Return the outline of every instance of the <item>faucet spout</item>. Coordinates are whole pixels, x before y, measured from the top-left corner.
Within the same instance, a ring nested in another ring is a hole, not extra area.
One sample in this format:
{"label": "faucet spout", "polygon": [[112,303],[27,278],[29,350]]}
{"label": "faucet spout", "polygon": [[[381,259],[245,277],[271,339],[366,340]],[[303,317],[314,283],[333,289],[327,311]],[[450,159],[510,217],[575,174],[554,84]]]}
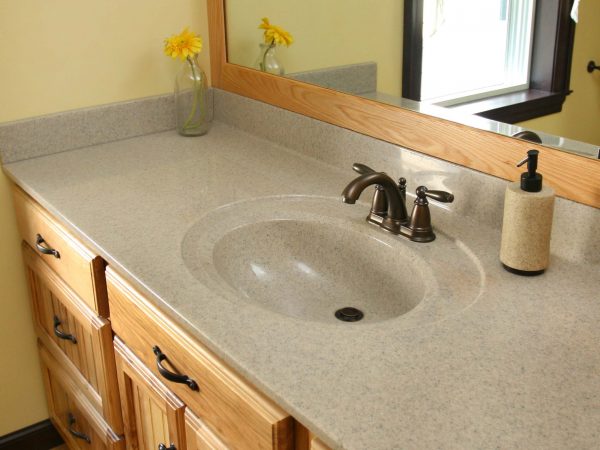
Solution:
{"label": "faucet spout", "polygon": [[389,221],[399,222],[405,224],[408,220],[408,215],[405,203],[398,187],[392,178],[382,172],[370,172],[362,175],[356,178],[348,184],[342,193],[342,201],[345,203],[354,204],[366,187],[373,185],[379,185],[384,189],[388,203],[386,218]]}

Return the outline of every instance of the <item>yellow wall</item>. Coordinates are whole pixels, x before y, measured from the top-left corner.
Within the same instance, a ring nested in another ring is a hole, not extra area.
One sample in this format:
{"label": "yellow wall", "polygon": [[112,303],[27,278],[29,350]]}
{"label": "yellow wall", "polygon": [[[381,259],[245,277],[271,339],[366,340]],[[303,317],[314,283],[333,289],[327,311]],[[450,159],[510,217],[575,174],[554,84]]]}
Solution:
{"label": "yellow wall", "polygon": [[593,144],[600,145],[600,70],[590,74],[586,71],[588,60],[595,60],[598,65],[600,62],[600,2],[594,1],[584,1],[580,3],[579,14],[579,21],[576,28],[572,68],[571,73],[571,88],[574,92],[568,96],[563,106],[563,110],[559,113],[523,122],[518,124],[526,128],[537,130]]}
{"label": "yellow wall", "polygon": [[2,363],[2,371],[0,371],[0,436],[44,419],[47,417],[39,367],[36,354],[35,340],[31,323],[31,317],[23,266],[21,261],[18,235],[12,209],[12,201],[7,181],[4,176],[0,176],[0,303],[2,310],[0,317],[0,359]]}
{"label": "yellow wall", "polygon": [[402,54],[403,1],[393,0],[379,0],[375,3],[359,0],[307,0],[293,4],[279,0],[261,0],[259,8],[256,2],[244,0],[227,0],[227,33],[229,62],[252,67],[259,53],[259,44],[262,40],[262,30],[257,29],[262,17],[268,17],[271,23],[282,27],[291,33],[296,41],[288,48],[280,46],[277,53],[287,73],[297,72],[370,61],[376,62],[378,67],[378,91],[397,96],[401,96]]}
{"label": "yellow wall", "polygon": [[[208,31],[205,0],[108,0],[96,1],[62,0],[50,1],[23,0],[0,2],[0,123],[38,115],[171,92],[175,72],[179,64],[162,54],[162,40],[188,25],[205,38],[205,47],[200,58],[201,65],[209,74]],[[4,175],[0,175],[0,343],[0,360],[3,366],[0,372],[0,436],[44,419],[47,415],[36,353],[26,286],[8,183]]]}

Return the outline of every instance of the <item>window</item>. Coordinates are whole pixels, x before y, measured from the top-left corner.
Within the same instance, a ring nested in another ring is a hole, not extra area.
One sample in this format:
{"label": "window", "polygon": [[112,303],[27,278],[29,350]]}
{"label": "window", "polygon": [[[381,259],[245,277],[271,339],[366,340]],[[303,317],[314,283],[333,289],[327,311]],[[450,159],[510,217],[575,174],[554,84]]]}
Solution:
{"label": "window", "polygon": [[496,94],[527,89],[529,82],[529,69],[533,28],[533,0],[514,1],[504,0],[424,0],[422,46],[421,100],[445,106]]}
{"label": "window", "polygon": [[521,0],[405,0],[403,74],[403,96],[414,100],[425,101],[446,106],[459,104],[456,108],[502,122],[512,123],[560,111],[565,98],[569,92],[569,77],[574,31],[574,24],[569,17],[572,0]]}

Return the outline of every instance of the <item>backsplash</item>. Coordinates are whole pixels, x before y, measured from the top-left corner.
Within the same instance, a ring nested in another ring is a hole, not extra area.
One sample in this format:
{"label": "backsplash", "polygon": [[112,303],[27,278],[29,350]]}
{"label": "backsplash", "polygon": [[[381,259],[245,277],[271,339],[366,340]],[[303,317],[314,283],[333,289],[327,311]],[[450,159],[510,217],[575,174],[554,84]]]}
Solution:
{"label": "backsplash", "polygon": [[[249,133],[269,140],[301,154],[318,160],[348,174],[349,180],[355,175],[351,168],[353,162],[361,162],[397,178],[403,175],[408,181],[408,192],[413,194],[416,187],[421,185],[453,192],[457,199],[454,203],[443,206],[455,213],[499,230],[502,223],[505,180],[488,175],[301,115],[217,89],[211,89],[210,94],[214,96],[214,119]],[[71,111],[8,123],[0,124],[0,159],[4,164],[103,143],[174,129],[173,99],[171,94]],[[572,261],[600,264],[600,210],[557,197],[555,208],[551,249],[553,254]]]}
{"label": "backsplash", "polygon": [[0,161],[5,164],[74,149],[171,129],[175,127],[173,95],[165,95],[63,112],[38,117],[0,124]]}

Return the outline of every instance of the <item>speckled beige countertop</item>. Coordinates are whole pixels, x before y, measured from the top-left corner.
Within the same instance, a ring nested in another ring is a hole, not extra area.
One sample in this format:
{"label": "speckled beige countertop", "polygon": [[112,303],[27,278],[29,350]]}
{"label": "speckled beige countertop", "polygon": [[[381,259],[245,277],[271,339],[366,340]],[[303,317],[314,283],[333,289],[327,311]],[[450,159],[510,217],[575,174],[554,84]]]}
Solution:
{"label": "speckled beige countertop", "polygon": [[[265,196],[298,195],[336,198],[355,174],[252,135],[217,121],[207,136],[186,139],[168,131],[8,164],[3,169],[13,180],[79,234],[113,266],[143,289],[153,300],[258,387],[333,447],[349,449],[478,449],[489,448],[556,449],[591,449],[600,446],[600,264],[579,264],[554,252],[549,270],[542,277],[522,278],[505,272],[498,261],[500,230],[477,219],[476,199],[458,195],[452,210],[433,207],[433,223],[444,239],[467,249],[477,273],[474,299],[434,322],[414,321],[412,312],[385,322],[348,324],[303,321],[222,297],[195,278],[184,264],[181,245],[189,229],[207,214],[222,205]],[[345,205],[355,227],[364,226],[370,234],[380,231],[363,222],[368,204]],[[453,292],[471,288],[460,278],[441,288]],[[431,251],[433,244],[407,244],[415,253]],[[454,254],[448,254],[446,268],[453,270]]]}

